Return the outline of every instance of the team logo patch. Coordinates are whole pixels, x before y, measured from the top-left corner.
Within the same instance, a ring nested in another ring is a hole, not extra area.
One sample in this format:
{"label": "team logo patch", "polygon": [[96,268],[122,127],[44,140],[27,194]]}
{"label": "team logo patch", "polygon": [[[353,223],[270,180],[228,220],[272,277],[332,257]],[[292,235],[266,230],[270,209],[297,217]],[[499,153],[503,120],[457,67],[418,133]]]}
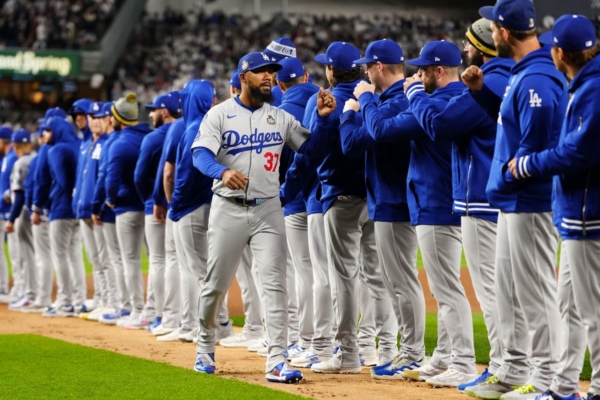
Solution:
{"label": "team logo patch", "polygon": [[242,69],[243,71],[247,70],[248,66],[248,63],[245,59],[242,63]]}
{"label": "team logo patch", "polygon": [[269,115],[267,118],[267,123],[269,123],[271,125],[275,125],[276,122],[273,116]]}
{"label": "team logo patch", "polygon": [[264,148],[279,146],[283,144],[283,137],[280,132],[259,132],[256,128],[252,134],[241,134],[236,131],[231,130],[227,131],[222,134],[222,143],[221,147],[223,150],[227,150],[226,155],[234,155],[248,151],[254,151],[258,154],[261,154]]}

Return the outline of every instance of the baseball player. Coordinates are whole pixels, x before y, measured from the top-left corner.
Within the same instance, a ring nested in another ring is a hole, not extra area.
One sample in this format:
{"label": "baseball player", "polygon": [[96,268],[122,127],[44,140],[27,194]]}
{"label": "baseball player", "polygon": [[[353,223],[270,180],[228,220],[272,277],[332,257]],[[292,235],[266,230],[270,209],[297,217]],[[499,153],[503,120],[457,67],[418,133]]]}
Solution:
{"label": "baseball player", "polygon": [[30,161],[36,155],[31,153],[33,146],[31,139],[31,134],[26,130],[22,129],[14,132],[12,136],[13,148],[18,159],[14,165],[10,178],[11,206],[10,213],[5,228],[7,234],[16,236],[22,263],[23,294],[25,301],[15,305],[11,304],[8,309],[27,312],[40,309],[35,305],[38,289],[31,223],[29,216],[29,211],[24,205],[25,201],[24,184],[28,174]]}
{"label": "baseball player", "polygon": [[[414,114],[423,129],[433,141],[442,140],[451,140],[453,148],[453,211],[461,217],[462,243],[476,295],[484,314],[490,345],[490,365],[477,379],[459,387],[459,390],[469,389],[484,382],[498,371],[502,362],[502,347],[499,334],[499,319],[494,286],[496,229],[498,209],[489,205],[485,189],[493,156],[499,107],[498,99],[502,97],[508,82],[508,76],[515,61],[504,58],[498,58],[491,32],[490,21],[482,18],[471,25],[466,33],[465,50],[469,66],[482,67],[486,77],[486,85],[492,90],[480,96],[480,107],[471,92],[467,91],[451,100],[442,111],[438,111],[424,91],[411,92],[410,104]],[[407,84],[413,85],[419,81],[418,75]]]}
{"label": "baseball player", "polygon": [[[286,247],[285,226],[279,198],[279,181],[278,170],[282,147],[286,144],[301,153],[315,154],[324,141],[318,135],[309,139],[310,133],[291,115],[270,105],[272,74],[281,69],[281,65],[271,61],[267,55],[257,52],[246,54],[238,64],[243,93],[237,98],[230,99],[211,109],[203,120],[193,145],[194,165],[206,176],[214,179],[208,235],[209,248],[208,259],[208,272],[200,297],[200,328],[195,371],[212,374],[215,370],[214,356],[217,316],[222,306],[224,297],[232,281],[245,246],[249,244],[256,262],[265,299],[267,334],[269,341],[269,354],[266,367],[266,379],[273,382],[294,382],[303,379],[302,372],[289,368],[286,361],[287,319],[286,266]],[[321,115],[329,115],[335,108],[335,99],[329,94],[319,98]],[[328,124],[330,120],[319,120],[319,124]]]}
{"label": "baseball player", "polygon": [[[80,141],[75,135],[72,125],[60,117],[52,117],[40,127],[44,134],[46,143],[50,147],[46,154],[45,158],[40,158],[37,167],[38,171],[48,171],[50,180],[40,180],[37,188],[38,194],[34,196],[32,220],[34,224],[40,224],[45,206],[49,203],[49,234],[52,257],[52,262],[56,271],[58,291],[56,300],[53,306],[46,309],[42,315],[46,317],[66,317],[75,316],[84,304],[87,291],[84,268],[81,251],[82,244],[79,229],[72,207],[72,195],[75,184],[78,153]],[[77,250],[78,256],[74,253],[73,248]]]}
{"label": "baseball player", "polygon": [[152,281],[153,290],[155,298],[155,306],[156,318],[149,326],[149,330],[161,324],[164,305],[165,263],[165,224],[155,219],[154,214],[154,200],[152,196],[158,167],[166,134],[171,124],[180,114],[180,101],[178,92],[172,92],[163,95],[157,96],[153,103],[145,105],[146,109],[151,110],[150,114],[155,130],[143,139],[134,175],[134,180],[138,194],[144,200],[145,216],[145,232],[149,256],[149,275],[148,279]]}
{"label": "baseball player", "polygon": [[[292,260],[293,269],[288,272],[288,279],[292,275],[297,294],[298,310],[298,342],[288,349],[288,360],[292,361],[297,358],[304,358],[309,353],[314,355],[314,350],[309,349],[314,333],[313,269],[310,257],[308,238],[308,227],[306,207],[302,194],[298,194],[294,199],[284,205],[284,216],[288,241],[288,253]],[[291,114],[299,121],[303,121],[308,100],[319,91],[318,87],[308,82],[308,74],[305,70],[300,60],[294,57],[289,57],[280,61],[283,68],[276,73],[278,85],[283,93],[281,104],[279,108]],[[284,180],[285,174],[294,160],[294,152],[289,148],[284,148],[281,161],[280,178]],[[288,295],[291,296],[290,291],[288,286]]]}
{"label": "baseball player", "polygon": [[[382,263],[384,277],[391,290],[391,297],[402,337],[400,354],[382,367],[373,369],[372,376],[377,379],[404,379],[402,373],[406,370],[420,367],[424,360],[425,304],[423,292],[416,269],[417,241],[415,229],[410,223],[410,218],[406,196],[406,185],[401,177],[407,175],[411,149],[409,143],[388,143],[376,144],[365,126],[357,126],[355,120],[359,105],[356,100],[351,99],[346,102],[340,130],[343,153],[352,156],[366,153],[366,165],[367,201],[370,220],[374,221],[378,252]],[[379,101],[378,108],[383,116],[392,117],[407,109],[408,103],[404,94],[404,56],[401,47],[393,41],[384,39],[372,42],[367,48],[365,57],[354,62],[366,65],[370,81],[382,91]]]}
{"label": "baseball player", "polygon": [[594,24],[582,15],[564,15],[556,21],[551,34],[552,55],[556,68],[571,80],[569,91],[571,99],[562,128],[559,145],[554,148],[519,156],[508,163],[509,168],[516,179],[528,181],[540,177],[555,175],[553,188],[554,208],[554,222],[563,240],[562,246],[559,282],[559,301],[562,317],[562,332],[560,366],[548,391],[535,399],[544,400],[579,399],[579,378],[587,344],[591,353],[592,381],[586,399],[600,399],[600,331],[600,320],[595,306],[598,302],[598,261],[600,254],[598,223],[599,219],[600,145],[597,134],[600,124],[599,112],[600,108],[596,92],[600,77],[600,64]]}
{"label": "baseball player", "polygon": [[[284,59],[289,57],[296,58],[296,47],[290,39],[285,37],[281,37],[273,40],[265,49],[263,53],[267,55],[273,62],[279,62]],[[273,75],[272,88],[271,94],[272,92],[273,99],[270,104],[275,107],[277,107],[281,104],[283,91],[278,85],[275,75]]]}
{"label": "baseball player", "polygon": [[[16,297],[9,295],[9,285],[8,268],[5,256],[3,254],[0,258],[0,304],[7,304],[17,299]],[[10,152],[12,144],[11,143],[12,130],[9,128],[4,126],[0,126],[0,159],[3,165],[5,156]],[[0,223],[0,237],[5,237],[4,225]]]}
{"label": "baseball player", "polygon": [[[401,374],[410,379],[424,381],[430,385],[455,387],[473,380],[478,376],[475,364],[471,310],[463,287],[460,281],[460,269],[461,247],[460,217],[452,212],[451,163],[451,143],[446,140],[432,141],[422,129],[414,113],[410,109],[391,118],[385,118],[375,105],[373,94],[374,86],[362,83],[356,87],[355,94],[359,101],[369,132],[377,143],[411,141],[411,155],[407,179],[407,193],[411,222],[415,227],[431,290],[438,304],[438,345],[429,363],[413,370],[406,370]],[[438,110],[443,109],[451,98],[460,94],[465,86],[459,81],[458,70],[462,60],[460,50],[454,44],[443,41],[435,41],[425,44],[418,58],[406,62],[419,68],[419,75],[424,83],[412,86],[405,92],[409,100],[415,91],[426,90]]]}
{"label": "baseball player", "polygon": [[150,318],[144,319],[144,284],[141,271],[141,255],[144,238],[144,206],[135,188],[134,179],[134,171],[139,155],[142,140],[150,131],[148,124],[138,123],[138,111],[137,96],[131,92],[127,96],[116,101],[111,108],[113,128],[121,133],[109,149],[105,179],[106,195],[106,205],[114,210],[116,217],[117,236],[125,271],[125,282],[130,292],[132,307],[130,316],[117,320],[117,326],[133,329],[139,329],[146,326],[150,322]]}
{"label": "baseball player", "polygon": [[361,365],[356,327],[359,315],[358,293],[361,268],[374,304],[376,325],[380,342],[379,363],[384,364],[392,360],[397,352],[397,328],[388,291],[384,285],[376,249],[373,222],[368,219],[366,201],[366,190],[364,182],[364,156],[350,157],[343,155],[339,133],[339,118],[345,101],[352,97],[352,91],[361,79],[363,70],[353,61],[360,58],[360,50],[346,42],[333,42],[324,54],[317,55],[314,60],[326,65],[326,74],[338,106],[333,115],[335,123],[329,131],[324,131],[315,112],[307,107],[311,120],[306,122],[313,134],[325,134],[329,139],[324,149],[329,154],[321,154],[318,172],[322,190],[320,198],[323,205],[328,260],[333,270],[334,281],[332,285],[338,330],[336,337],[340,350],[330,360],[311,365],[311,371],[323,373],[360,373]]}
{"label": "baseball player", "polygon": [[[537,178],[518,183],[505,166],[511,159],[553,147],[557,144],[568,98],[564,76],[556,70],[547,49],[541,48],[535,30],[535,10],[532,2],[525,0],[501,0],[494,6],[480,8],[480,15],[492,21],[493,38],[500,57],[513,58],[516,63],[511,72],[500,110],[495,150],[486,192],[490,205],[500,209],[497,226],[496,257],[496,296],[501,324],[502,343],[505,356],[501,367],[489,384],[490,397],[508,399],[531,398],[548,390],[559,365],[560,347],[560,314],[558,309],[555,271],[558,240],[557,233],[552,224],[551,178]],[[483,82],[484,73],[475,69],[470,75],[465,76],[464,82],[473,92],[482,93],[489,90]]]}

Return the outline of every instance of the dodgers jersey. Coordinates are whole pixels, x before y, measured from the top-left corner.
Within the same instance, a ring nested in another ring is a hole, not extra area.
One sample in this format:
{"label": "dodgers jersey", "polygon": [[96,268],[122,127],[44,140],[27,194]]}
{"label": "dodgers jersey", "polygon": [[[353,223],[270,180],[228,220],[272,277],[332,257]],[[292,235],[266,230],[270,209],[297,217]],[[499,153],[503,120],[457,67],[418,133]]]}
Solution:
{"label": "dodgers jersey", "polygon": [[305,128],[290,114],[267,103],[254,111],[242,105],[237,98],[232,98],[212,108],[206,115],[191,148],[205,147],[216,155],[216,161],[222,165],[239,172],[250,178],[244,190],[231,190],[220,180],[215,180],[212,189],[215,194],[228,197],[244,197],[249,200],[279,196],[279,162],[283,146],[287,145],[296,152],[310,135],[310,131]]}
{"label": "dodgers jersey", "polygon": [[14,195],[15,191],[25,191],[25,181],[29,172],[29,166],[32,159],[38,154],[34,153],[28,153],[19,158],[14,165],[13,169],[10,176],[10,182],[11,198],[13,202],[15,200]]}

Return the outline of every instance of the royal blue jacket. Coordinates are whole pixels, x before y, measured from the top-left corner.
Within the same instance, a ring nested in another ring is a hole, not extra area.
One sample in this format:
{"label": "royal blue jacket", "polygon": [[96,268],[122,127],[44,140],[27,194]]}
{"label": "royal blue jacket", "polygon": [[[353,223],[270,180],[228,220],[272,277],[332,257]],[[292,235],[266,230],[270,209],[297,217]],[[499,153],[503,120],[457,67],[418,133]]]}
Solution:
{"label": "royal blue jacket", "polygon": [[[319,91],[319,87],[311,83],[298,84],[293,86],[283,93],[281,104],[279,108],[291,114],[299,121],[303,122],[307,103],[312,96]],[[289,202],[285,202],[284,209],[284,216],[286,216],[307,211],[305,202],[302,193],[298,192],[296,196]],[[287,172],[292,165],[296,154],[291,148],[285,146],[281,155],[280,170],[280,179],[285,182]]]}
{"label": "royal blue jacket", "polygon": [[175,165],[178,146],[182,136],[186,128],[185,122],[183,118],[180,118],[171,124],[167,132],[162,150],[155,181],[152,196],[154,200],[154,204],[158,205],[169,206],[165,195],[163,177],[164,168],[167,161]]}
{"label": "royal blue jacket", "polygon": [[485,97],[477,91],[478,100],[474,99],[474,94],[468,88],[460,95],[450,100],[445,109],[438,112],[431,103],[421,84],[414,84],[409,88],[411,109],[424,130],[432,140],[452,140],[453,211],[460,215],[468,215],[497,222],[498,209],[489,205],[486,193],[486,188],[494,152],[497,124],[500,102],[504,93],[514,60],[504,58],[494,58],[483,65],[484,81],[489,90],[485,92]]}
{"label": "royal blue jacket", "polygon": [[214,92],[213,86],[205,81],[190,81],[180,93],[182,103],[183,117],[186,127],[179,144],[177,153],[174,190],[170,207],[169,217],[174,221],[178,221],[183,217],[203,205],[211,202],[213,180],[200,172],[193,164],[193,155],[191,149],[193,143],[199,132],[200,123],[213,104]]}
{"label": "royal blue jacket", "polygon": [[8,220],[11,208],[11,203],[4,200],[4,195],[7,194],[10,198],[10,177],[13,167],[16,162],[18,158],[16,154],[12,148],[4,158],[3,157],[2,163],[2,167],[0,179],[0,195],[2,198],[0,201],[0,211],[3,220]]}
{"label": "royal blue jacket", "polygon": [[40,186],[37,199],[33,199],[37,207],[36,212],[41,212],[40,208],[49,203],[49,221],[76,218],[72,207],[73,193],[76,179],[79,147],[80,143],[71,124],[61,118],[53,117],[48,122],[52,131],[52,136],[48,144],[47,156],[38,159],[37,171],[49,171],[50,177],[50,183],[45,176],[38,184],[37,180],[35,184]]}
{"label": "royal blue jacket", "polygon": [[[309,101],[315,105],[312,110],[307,106],[306,126],[314,134],[327,136],[328,140],[322,149],[324,154],[314,156],[320,160],[320,164],[317,170],[321,186],[321,192],[318,198],[323,203],[323,212],[327,212],[340,195],[351,195],[366,199],[366,190],[364,180],[364,154],[351,157],[343,154],[340,137],[340,118],[346,101],[353,98],[353,92],[359,81],[349,83],[339,83],[331,90],[337,101],[336,110],[327,118],[319,117],[317,113],[316,100]],[[362,118],[358,114],[357,119],[357,125],[362,124]]]}
{"label": "royal blue jacket", "polygon": [[109,207],[105,204],[106,198],[105,178],[108,165],[109,151],[113,143],[116,142],[120,134],[120,131],[114,131],[106,136],[109,136],[103,144],[103,145],[98,163],[98,169],[96,181],[93,192],[92,205],[92,214],[99,215],[102,222],[109,223],[115,223],[116,218],[114,210]]}
{"label": "royal blue jacket", "polygon": [[[357,125],[356,120],[357,113],[353,111],[346,111],[341,118],[341,141],[344,154],[351,156],[365,154],[365,179],[369,217],[372,221],[399,222],[405,222],[410,221],[410,217],[405,184],[410,160],[411,147],[409,142],[387,143],[376,143],[369,133],[368,127]],[[381,93],[377,106],[383,118],[392,118],[408,108],[408,102],[404,93],[404,80],[400,80]]]}
{"label": "royal blue jacket", "polygon": [[91,218],[93,211],[93,204],[96,185],[98,179],[101,155],[105,149],[105,145],[110,136],[103,134],[95,141],[91,140],[83,143],[80,152],[80,160],[84,159],[84,163],[79,163],[78,167],[83,168],[79,176],[80,182],[79,188],[76,188],[77,198],[77,203],[74,209],[76,216],[81,219],[86,218]]}
{"label": "royal blue jacket", "polygon": [[136,125],[124,127],[115,142],[110,146],[108,154],[108,162],[105,177],[106,201],[110,204],[114,205],[114,211],[117,216],[127,212],[133,212],[144,211],[144,204],[137,192],[134,181],[134,173],[137,161],[139,157],[142,140],[151,130],[148,124],[145,123]]}
{"label": "royal blue jacket", "polygon": [[273,97],[273,101],[269,104],[274,107],[278,107],[281,105],[283,97],[283,93],[281,89],[278,85],[277,85],[272,88],[271,92]]}
{"label": "royal blue jacket", "polygon": [[[394,117],[386,119],[379,110],[373,94],[365,92],[359,99],[365,122],[370,134],[377,143],[388,143],[412,141],[409,168],[407,178],[407,197],[412,225],[460,225],[460,217],[452,212],[452,200],[451,142],[447,140],[432,141],[422,128],[410,108]],[[444,87],[435,90],[430,97],[432,103],[438,111],[443,110],[450,99],[462,93],[465,87],[461,82],[453,82]]]}
{"label": "royal blue jacket", "polygon": [[134,174],[134,180],[138,194],[144,202],[146,215],[153,215],[154,203],[154,199],[152,195],[157,175],[166,134],[171,124],[172,123],[168,123],[161,126],[149,134],[143,139],[138,160],[136,166]]}
{"label": "royal blue jacket", "polygon": [[552,177],[540,177],[524,180],[516,180],[506,166],[510,160],[550,148],[554,148],[558,142],[568,100],[567,88],[564,76],[557,71],[547,49],[542,48],[527,55],[511,69],[511,73],[502,104],[498,121],[495,150],[486,191],[490,204],[504,212],[549,212],[552,208],[551,201]]}
{"label": "royal blue jacket", "polygon": [[559,145],[557,147],[524,156],[517,159],[518,175],[525,180],[555,175],[553,193],[555,222],[561,237],[565,240],[600,239],[600,98],[597,93],[600,82],[600,57],[596,56],[582,68],[574,78],[569,89],[571,99],[562,129]]}
{"label": "royal blue jacket", "polygon": [[81,208],[80,198],[83,182],[83,176],[85,172],[85,167],[88,159],[87,155],[93,141],[93,134],[87,125],[81,132],[84,140],[80,140],[79,152],[75,187],[73,195],[73,202],[72,207],[77,218],[91,218],[91,213]]}

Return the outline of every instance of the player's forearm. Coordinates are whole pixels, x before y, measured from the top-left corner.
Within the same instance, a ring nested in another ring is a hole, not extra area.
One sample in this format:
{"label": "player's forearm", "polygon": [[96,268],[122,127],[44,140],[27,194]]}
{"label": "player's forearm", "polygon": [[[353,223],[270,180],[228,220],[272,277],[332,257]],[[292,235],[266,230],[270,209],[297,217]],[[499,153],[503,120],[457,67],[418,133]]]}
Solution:
{"label": "player's forearm", "polygon": [[174,165],[166,161],[163,173],[163,184],[166,198],[169,203],[171,203],[172,197],[174,191],[175,179],[175,169]]}
{"label": "player's forearm", "polygon": [[214,153],[210,150],[206,148],[202,147],[198,147],[193,150],[193,163],[194,167],[198,169],[204,175],[213,179],[221,179],[222,175],[228,168],[222,165],[216,161],[216,157]]}
{"label": "player's forearm", "polygon": [[25,202],[25,196],[24,191],[20,190],[14,192],[14,200],[11,207],[9,219],[10,222],[14,223],[21,213],[23,206]]}

